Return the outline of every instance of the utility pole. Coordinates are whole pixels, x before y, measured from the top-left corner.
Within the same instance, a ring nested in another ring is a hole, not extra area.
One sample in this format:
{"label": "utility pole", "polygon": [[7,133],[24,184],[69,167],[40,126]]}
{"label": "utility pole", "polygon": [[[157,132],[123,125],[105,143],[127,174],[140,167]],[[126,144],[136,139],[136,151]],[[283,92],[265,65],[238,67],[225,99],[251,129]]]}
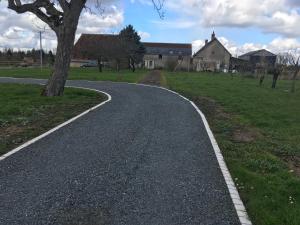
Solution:
{"label": "utility pole", "polygon": [[40,39],[40,63],[41,71],[43,68],[43,57],[42,42],[42,31],[39,31]]}

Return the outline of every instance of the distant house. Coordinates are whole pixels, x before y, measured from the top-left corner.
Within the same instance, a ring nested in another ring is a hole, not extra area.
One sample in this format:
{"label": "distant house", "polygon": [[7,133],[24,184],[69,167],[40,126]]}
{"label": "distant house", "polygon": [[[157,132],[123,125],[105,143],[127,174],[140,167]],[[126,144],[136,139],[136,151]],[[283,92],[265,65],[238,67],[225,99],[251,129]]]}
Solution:
{"label": "distant house", "polygon": [[247,53],[243,55],[239,56],[239,60],[240,59],[247,61],[254,67],[261,64],[267,64],[267,66],[272,68],[273,67],[275,66],[277,58],[277,56],[269,51],[264,49],[260,49],[262,50],[252,51]]}
{"label": "distant house", "polygon": [[97,62],[99,59],[102,63],[111,67],[115,67],[117,60],[121,67],[128,67],[128,59],[124,56],[120,50],[120,43],[118,35],[105,34],[82,34],[76,43],[74,47],[73,52],[71,63],[71,67],[79,67],[88,63],[94,64],[96,60]]}
{"label": "distant house", "polygon": [[192,44],[170,43],[154,43],[144,42],[143,44],[146,50],[144,57],[144,64],[145,68],[150,69],[161,69],[182,70],[189,70],[192,53]]}
{"label": "distant house", "polygon": [[211,36],[211,40],[210,41],[206,40],[204,45],[198,52],[194,54],[193,58],[193,62],[195,70],[198,71],[228,71],[229,69],[230,64],[231,54],[222,44],[216,37],[215,33],[213,32]]}
{"label": "distant house", "polygon": [[[112,67],[115,65],[117,60],[119,61],[121,68],[128,68],[128,58],[122,53],[120,40],[118,35],[100,34],[82,34],[78,41],[76,43],[74,47],[72,60],[70,65],[74,67],[79,67],[89,62],[93,61],[101,60],[105,64]],[[182,69],[186,70],[189,69],[190,62],[192,54],[192,44],[160,43],[151,43],[145,42],[143,44],[145,48],[146,52],[144,55],[144,66],[149,69],[165,69],[170,67],[174,67],[171,69]]]}

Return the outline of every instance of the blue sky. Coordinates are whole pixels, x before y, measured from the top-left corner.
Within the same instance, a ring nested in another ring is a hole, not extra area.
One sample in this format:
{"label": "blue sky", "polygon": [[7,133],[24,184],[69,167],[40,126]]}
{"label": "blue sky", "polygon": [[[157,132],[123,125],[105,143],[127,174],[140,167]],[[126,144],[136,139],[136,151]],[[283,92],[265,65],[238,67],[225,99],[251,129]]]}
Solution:
{"label": "blue sky", "polygon": [[[105,10],[103,14],[92,14],[88,11],[83,11],[79,23],[77,34],[77,38],[83,33],[118,33],[125,25],[132,24],[138,32],[139,31],[144,41],[153,42],[171,42],[192,43],[195,51],[203,45],[205,39],[209,39],[212,31],[214,30],[218,38],[233,55],[245,53],[245,52],[262,48],[268,49],[276,53],[297,50],[300,54],[300,31],[299,27],[300,21],[300,0],[294,0],[175,0],[165,0],[164,9],[165,15],[164,20],[160,19],[152,4],[151,0],[103,0],[105,3]],[[44,25],[30,13],[19,15],[7,9],[7,1],[0,1],[0,48],[13,48],[18,49],[35,48],[39,47],[36,24],[41,27]],[[55,49],[56,45],[56,41],[55,36],[51,31],[47,31],[43,37],[43,44],[46,49]]]}
{"label": "blue sky", "polygon": [[[247,45],[250,50],[258,48],[269,48],[274,51],[279,51],[284,50],[279,46],[275,49],[276,45],[281,41],[285,42],[284,46],[286,51],[290,48],[298,48],[300,32],[294,32],[293,28],[300,30],[297,28],[300,21],[299,8],[300,4],[294,0],[246,0],[241,4],[236,0],[211,0],[209,4],[207,0],[188,0],[182,1],[170,0],[166,0],[164,10],[165,14],[165,18],[161,20],[154,9],[150,2],[146,0],[127,0],[122,2],[121,6],[124,10],[124,25],[131,24],[139,31],[149,34],[145,36],[144,41],[163,42],[181,42],[193,43],[197,42],[202,44],[201,40],[209,39],[213,29],[221,40],[226,42],[228,48],[240,48],[240,51],[247,51]],[[235,12],[239,12],[235,18],[230,16],[232,13],[227,9],[230,9]],[[210,10],[203,12],[202,4],[206,5]],[[257,10],[253,10],[251,5],[256,5]],[[218,11],[222,11],[221,15]],[[295,22],[288,22],[295,20]]]}

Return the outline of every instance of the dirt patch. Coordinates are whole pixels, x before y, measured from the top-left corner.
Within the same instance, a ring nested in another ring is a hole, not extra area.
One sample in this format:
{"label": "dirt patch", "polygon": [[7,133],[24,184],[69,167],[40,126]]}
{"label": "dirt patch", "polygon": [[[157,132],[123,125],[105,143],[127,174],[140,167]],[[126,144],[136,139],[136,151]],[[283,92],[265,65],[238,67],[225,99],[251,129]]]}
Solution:
{"label": "dirt patch", "polygon": [[14,125],[9,125],[11,126],[1,127],[0,129],[1,137],[2,135],[6,136],[9,136],[14,134],[23,132],[24,131],[23,127]]}
{"label": "dirt patch", "polygon": [[143,84],[159,86],[163,85],[161,83],[162,79],[162,75],[160,71],[152,71],[150,72],[143,78],[139,81],[139,83]]}
{"label": "dirt patch", "polygon": [[289,169],[290,167],[290,172],[295,173],[299,178],[300,176],[300,156],[291,156],[293,157],[289,157],[285,158],[285,161],[287,162]]}
{"label": "dirt patch", "polygon": [[253,128],[249,127],[247,127],[237,124],[237,122],[233,122],[233,116],[230,114],[224,111],[223,107],[219,104],[213,99],[206,97],[197,97],[193,99],[193,100],[198,107],[203,111],[210,123],[214,123],[218,120],[222,120],[223,121],[233,125],[227,130],[231,130],[228,134],[230,139],[234,142],[248,143],[254,141],[261,136],[260,132],[257,130]]}
{"label": "dirt patch", "polygon": [[232,141],[237,142],[241,142],[246,143],[255,141],[259,136],[260,138],[260,134],[257,130],[249,128],[237,128],[239,129],[235,129],[232,134]]}
{"label": "dirt patch", "polygon": [[23,133],[26,129],[26,127],[14,125],[8,125],[10,126],[1,127],[0,130],[0,139],[8,139],[12,137],[12,136],[16,136]]}
{"label": "dirt patch", "polygon": [[198,97],[200,96],[193,98],[193,102],[200,108],[209,120],[216,119],[229,119],[231,118],[230,114],[225,112],[221,105],[219,104],[213,99],[206,97]]}

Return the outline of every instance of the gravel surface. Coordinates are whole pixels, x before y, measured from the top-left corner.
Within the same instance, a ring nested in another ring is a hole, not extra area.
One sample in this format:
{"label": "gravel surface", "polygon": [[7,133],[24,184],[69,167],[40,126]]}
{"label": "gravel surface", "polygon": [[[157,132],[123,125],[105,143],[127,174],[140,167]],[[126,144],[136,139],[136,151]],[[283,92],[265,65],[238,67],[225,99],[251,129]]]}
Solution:
{"label": "gravel surface", "polygon": [[[232,225],[239,224],[238,218],[204,126],[199,115],[191,105],[176,95],[161,89],[120,83],[77,81],[71,81],[68,85],[92,88],[107,92],[112,95],[112,101],[0,162],[0,224],[18,225],[22,224],[93,225],[186,225],[201,224]],[[0,82],[40,83],[45,81],[38,80],[1,78]]]}

